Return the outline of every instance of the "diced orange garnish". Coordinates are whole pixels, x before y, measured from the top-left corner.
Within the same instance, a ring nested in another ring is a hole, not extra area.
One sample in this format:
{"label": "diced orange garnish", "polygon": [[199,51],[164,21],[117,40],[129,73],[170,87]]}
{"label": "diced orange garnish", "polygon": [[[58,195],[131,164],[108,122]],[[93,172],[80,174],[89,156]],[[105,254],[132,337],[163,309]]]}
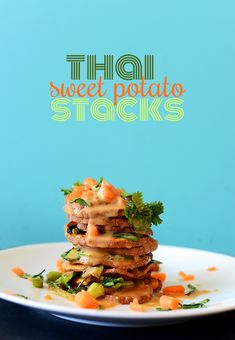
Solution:
{"label": "diced orange garnish", "polygon": [[48,294],[47,293],[44,297],[45,300],[52,300],[52,296]]}
{"label": "diced orange garnish", "polygon": [[152,271],[151,273],[151,277],[159,280],[162,282],[164,282],[166,279],[166,274],[164,273],[160,273],[156,271]]}
{"label": "diced orange garnish", "polygon": [[56,263],[56,264],[58,271],[63,273],[64,270],[62,264],[63,264],[63,260],[60,258],[59,258]]}
{"label": "diced orange garnish", "polygon": [[87,231],[86,236],[89,237],[95,236],[99,236],[100,234],[96,225],[90,222],[89,222],[87,227]]}
{"label": "diced orange garnish", "polygon": [[189,275],[184,273],[185,272],[179,272],[178,274],[180,278],[181,281],[191,281],[195,279],[195,276],[190,274]]}
{"label": "diced orange garnish", "polygon": [[79,307],[84,308],[89,308],[94,309],[99,307],[99,304],[96,299],[91,296],[87,291],[80,291],[82,292],[78,292],[75,297],[75,302]]}
{"label": "diced orange garnish", "polygon": [[160,298],[160,305],[163,309],[168,310],[174,310],[178,309],[179,305],[179,300],[176,298],[164,295],[163,294]]}
{"label": "diced orange garnish", "polygon": [[219,269],[216,267],[210,267],[206,270],[211,271],[215,271]]}
{"label": "diced orange garnish", "polygon": [[115,197],[119,195],[115,188],[109,183],[107,181],[103,180],[103,181],[98,192],[98,194],[101,199],[102,200],[106,202],[111,202]]}
{"label": "diced orange garnish", "polygon": [[13,267],[11,271],[15,274],[19,276],[19,275],[23,275],[25,273],[22,269],[18,267],[14,267],[14,269]]}
{"label": "diced orange garnish", "polygon": [[164,290],[162,290],[164,295],[173,294],[184,294],[185,290],[184,286],[180,285],[173,285],[171,286],[167,286],[162,289]]}
{"label": "diced orange garnish", "polygon": [[84,186],[86,186],[90,188],[91,188],[97,184],[97,181],[95,179],[91,178],[85,178],[83,182]]}
{"label": "diced orange garnish", "polygon": [[97,193],[95,191],[89,190],[84,191],[86,190],[84,190],[81,195],[81,198],[88,202],[91,201],[96,197],[97,197]]}
{"label": "diced orange garnish", "polygon": [[72,192],[65,197],[70,201],[70,202],[75,200],[76,199],[81,197],[83,190],[84,192],[84,187],[82,186],[77,186],[75,185]]}

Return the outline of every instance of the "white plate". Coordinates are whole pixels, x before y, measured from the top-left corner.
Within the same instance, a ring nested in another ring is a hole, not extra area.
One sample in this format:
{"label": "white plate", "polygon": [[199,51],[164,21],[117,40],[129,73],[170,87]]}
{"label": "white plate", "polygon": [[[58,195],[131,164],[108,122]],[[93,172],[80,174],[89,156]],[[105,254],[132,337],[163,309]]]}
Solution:
{"label": "white plate", "polygon": [[[200,289],[214,291],[199,297],[193,301],[198,301],[208,297],[211,300],[205,308],[163,312],[154,310],[143,312],[137,312],[133,311],[127,306],[122,305],[112,308],[104,310],[97,310],[81,309],[75,306],[75,304],[64,299],[53,295],[53,300],[49,302],[45,301],[44,296],[49,292],[45,289],[35,289],[29,281],[22,279],[11,273],[11,269],[17,266],[22,268],[27,272],[33,274],[37,273],[46,267],[46,271],[56,270],[55,264],[60,254],[67,250],[72,246],[68,243],[50,243],[48,244],[37,244],[14,248],[0,251],[0,298],[11,302],[46,311],[60,317],[73,321],[99,325],[116,326],[145,326],[175,323],[184,321],[189,318],[203,316],[235,309],[235,258],[220,254],[199,250],[186,248],[167,246],[160,246],[154,255],[155,259],[162,261],[161,271],[167,273],[167,280],[166,285],[178,282],[178,272],[183,271],[190,274],[194,274],[196,279],[192,284],[200,284]],[[211,272],[206,269],[215,265],[219,270]],[[11,294],[17,294],[28,296],[28,300]]]}

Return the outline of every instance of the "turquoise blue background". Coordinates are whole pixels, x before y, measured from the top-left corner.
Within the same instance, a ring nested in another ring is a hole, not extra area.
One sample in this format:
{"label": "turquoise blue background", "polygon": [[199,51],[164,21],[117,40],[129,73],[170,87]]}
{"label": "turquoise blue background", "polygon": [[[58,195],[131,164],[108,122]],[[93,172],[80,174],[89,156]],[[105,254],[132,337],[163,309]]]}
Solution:
{"label": "turquoise blue background", "polygon": [[[109,181],[130,191],[142,190],[146,200],[161,199],[165,205],[164,224],[155,230],[155,235],[161,243],[208,249],[235,255],[234,243],[235,235],[234,213],[235,209],[235,159],[234,68],[235,52],[234,37],[235,29],[234,19],[235,1],[127,1],[123,0],[113,1],[104,0],[96,1],[18,1],[0,1],[0,17],[1,47],[0,61],[1,75],[1,122],[0,126],[1,152],[1,223],[0,244],[1,248],[30,243],[64,241],[63,230],[65,219],[63,211],[63,196],[59,189],[87,176],[98,178],[102,175]],[[51,120],[49,82],[69,82],[69,66],[65,59],[66,54],[97,54],[101,61],[104,54],[113,54],[117,57],[126,53],[133,53],[141,58],[145,54],[155,54],[156,80],[161,81],[166,74],[172,82],[179,81],[184,84],[187,91],[184,96],[185,118],[178,123],[162,122],[136,122],[129,124],[119,121],[102,123],[92,120],[81,123],[72,119],[64,124]]]}

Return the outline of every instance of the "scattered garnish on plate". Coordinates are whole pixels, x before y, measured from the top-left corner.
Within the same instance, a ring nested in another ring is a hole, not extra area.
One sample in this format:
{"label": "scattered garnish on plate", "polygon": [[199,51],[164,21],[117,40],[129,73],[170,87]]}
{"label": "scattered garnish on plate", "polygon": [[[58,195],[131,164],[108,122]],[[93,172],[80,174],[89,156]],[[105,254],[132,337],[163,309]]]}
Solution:
{"label": "scattered garnish on plate", "polygon": [[28,298],[28,297],[22,294],[17,293],[13,295],[16,296],[17,296],[27,300]]}
{"label": "scattered garnish on plate", "polygon": [[182,281],[191,281],[195,280],[195,276],[191,274],[186,274],[182,271],[181,271],[177,274],[179,275],[179,279]]}
{"label": "scattered garnish on plate", "polygon": [[192,284],[188,284],[187,287],[189,290],[188,289],[187,293],[184,294],[186,295],[190,295],[196,291],[197,291],[197,287],[193,286]]}
{"label": "scattered garnish on plate", "polygon": [[216,267],[210,267],[206,270],[211,271],[217,271],[219,269]]}
{"label": "scattered garnish on plate", "polygon": [[188,304],[180,303],[180,309],[189,309],[200,308],[205,307],[205,305],[211,300],[209,299],[205,299],[201,301],[196,303],[192,303]]}

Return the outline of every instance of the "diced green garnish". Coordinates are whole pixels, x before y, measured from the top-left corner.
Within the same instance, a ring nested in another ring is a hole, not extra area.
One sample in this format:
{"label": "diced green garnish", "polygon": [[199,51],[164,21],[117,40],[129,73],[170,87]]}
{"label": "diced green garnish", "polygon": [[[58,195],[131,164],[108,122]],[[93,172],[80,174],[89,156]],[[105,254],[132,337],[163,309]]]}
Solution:
{"label": "diced green garnish", "polygon": [[73,273],[69,274],[64,274],[59,277],[55,282],[56,285],[61,285],[68,289],[71,288],[69,283],[72,278],[73,278],[75,274]]}
{"label": "diced green garnish", "polygon": [[43,288],[43,279],[39,276],[34,277],[32,279],[32,283],[35,288]]}
{"label": "diced green garnish", "polygon": [[116,232],[111,235],[114,237],[119,238],[126,239],[130,241],[138,241],[140,238],[141,237],[135,234],[129,233],[118,233]]}
{"label": "diced green garnish", "polygon": [[54,271],[50,271],[52,272],[48,272],[47,277],[47,283],[53,282],[55,281],[62,276],[62,273]]}
{"label": "diced green garnish", "polygon": [[99,283],[93,282],[89,287],[87,291],[89,293],[95,298],[97,298],[101,296],[105,295],[105,291],[103,285]]}
{"label": "diced green garnish", "polygon": [[66,256],[66,259],[69,260],[76,260],[80,259],[81,255],[80,254],[77,250],[78,249],[73,248],[73,250],[72,248]]}

